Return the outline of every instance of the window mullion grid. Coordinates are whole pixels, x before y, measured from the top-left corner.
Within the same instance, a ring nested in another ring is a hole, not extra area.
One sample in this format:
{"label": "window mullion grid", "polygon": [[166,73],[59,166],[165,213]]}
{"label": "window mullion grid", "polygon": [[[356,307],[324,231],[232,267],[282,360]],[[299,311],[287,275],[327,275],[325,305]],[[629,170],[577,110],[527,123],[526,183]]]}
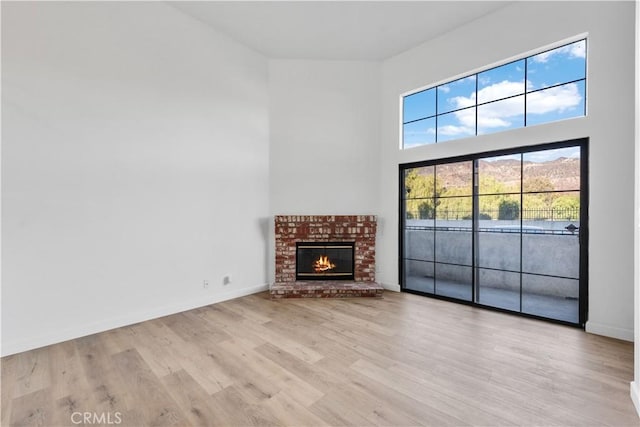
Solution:
{"label": "window mullion grid", "polygon": [[478,73],[476,73],[475,76],[475,127],[475,134],[477,137],[478,133]]}
{"label": "window mullion grid", "polygon": [[558,87],[564,86],[569,84],[576,83],[583,81],[585,81],[585,85],[586,83],[586,78],[578,78],[580,79],[576,79],[567,81],[536,89],[529,91],[528,92],[528,93],[532,93],[539,92]]}
{"label": "window mullion grid", "polygon": [[439,91],[437,86],[435,89],[435,97],[436,99],[435,104],[436,102],[435,109],[435,143],[438,143],[438,120],[439,116],[438,105],[438,95]]}
{"label": "window mullion grid", "polygon": [[[586,89],[587,71],[588,65],[585,58],[584,73],[584,77],[579,79],[568,81],[550,86],[529,91],[527,85],[529,68],[528,70],[529,59],[533,58],[541,53],[552,51],[570,45],[569,44],[550,49],[546,51],[542,52],[522,58],[524,62],[524,79],[523,86],[524,110],[523,127],[527,127],[528,110],[527,105],[528,95],[537,92],[569,84],[583,81],[585,84],[585,96],[583,112],[583,116],[586,116],[587,105],[586,98]],[[502,98],[489,101],[483,103],[479,103],[478,90],[479,86],[478,79],[480,72],[472,74],[475,78],[475,100],[473,105],[475,116],[475,136],[477,136],[479,128],[478,121],[478,106],[492,103],[519,96],[521,95],[513,95]],[[445,113],[439,112],[439,92],[438,88],[452,82],[448,82],[434,87],[435,91],[435,117],[435,143],[439,143],[439,130],[438,125],[440,116],[446,114],[461,110],[460,109]],[[583,39],[586,45],[588,39]],[[499,68],[499,66],[488,69]],[[576,43],[580,41],[572,42]],[[518,60],[511,62],[517,62]]]}
{"label": "window mullion grid", "polygon": [[[523,294],[523,275],[522,271],[523,261],[523,230],[524,222],[523,224],[524,201],[523,195],[524,193],[524,178],[523,174],[524,168],[524,156],[521,152],[520,157],[520,240],[519,269],[519,283],[520,287],[519,298],[519,311],[522,312]],[[526,98],[525,99],[525,109],[526,107]],[[526,119],[526,110],[525,112],[525,121]]]}
{"label": "window mullion grid", "polygon": [[[437,165],[434,165],[433,170],[434,177],[433,184],[433,194],[432,192],[433,200],[433,253],[433,293],[437,295],[437,290],[436,286],[437,280],[437,253],[436,255],[437,245],[437,205],[436,199],[437,193],[436,194],[437,184],[437,172],[438,170]],[[437,112],[437,106],[436,108],[436,114]]]}
{"label": "window mullion grid", "polygon": [[[527,127],[527,96],[528,66],[528,58],[525,58],[524,63],[524,116],[523,127]],[[521,189],[522,191],[522,186]]]}
{"label": "window mullion grid", "polygon": [[586,57],[588,52],[587,49],[587,39],[584,40],[585,44],[585,57],[584,78],[585,85],[584,94],[585,98],[584,100],[584,104],[583,115],[586,116],[587,110],[587,62]]}

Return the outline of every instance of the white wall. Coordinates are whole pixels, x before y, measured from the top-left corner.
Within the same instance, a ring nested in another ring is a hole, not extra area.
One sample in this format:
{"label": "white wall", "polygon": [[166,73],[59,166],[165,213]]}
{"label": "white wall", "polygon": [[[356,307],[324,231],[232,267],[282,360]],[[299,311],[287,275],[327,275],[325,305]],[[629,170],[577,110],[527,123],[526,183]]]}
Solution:
{"label": "white wall", "polygon": [[[382,132],[379,187],[380,193],[380,216],[389,226],[398,224],[398,163],[440,158],[511,147],[524,146],[583,137],[590,137],[590,177],[589,312],[588,331],[629,340],[633,340],[633,224],[634,158],[634,6],[632,2],[518,2],[384,62],[382,70]],[[406,150],[399,150],[399,98],[402,93],[457,76],[588,31],[588,117]],[[380,238],[377,249],[380,281],[389,284],[398,284],[398,238],[396,233],[389,232]]]}
{"label": "white wall", "polygon": [[273,214],[371,214],[377,207],[377,170],[379,137],[379,63],[352,61],[269,60],[270,123],[271,131],[270,158],[271,181],[270,188],[270,209]]}
{"label": "white wall", "polygon": [[630,385],[630,393],[632,400],[639,415],[640,415],[640,117],[640,4],[640,0],[635,0],[635,7],[635,113],[636,117],[635,124],[635,203],[634,207],[635,213],[634,223],[635,229],[634,235],[635,239],[634,244],[634,323],[635,328],[634,333],[634,380]]}
{"label": "white wall", "polygon": [[[266,59],[161,2],[2,3],[2,195],[3,199],[2,274],[2,355],[7,354],[265,289],[268,201],[268,95]],[[222,276],[232,274],[232,284],[222,286]],[[202,288],[204,279],[211,281],[208,289]]]}
{"label": "white wall", "polygon": [[[378,206],[378,161],[380,133],[379,121],[380,89],[380,66],[379,62],[343,61],[269,60],[270,135],[270,211],[272,215],[283,214],[375,214]],[[274,250],[270,247],[270,261]],[[274,279],[271,266],[270,279]],[[268,227],[274,228],[271,220]]]}

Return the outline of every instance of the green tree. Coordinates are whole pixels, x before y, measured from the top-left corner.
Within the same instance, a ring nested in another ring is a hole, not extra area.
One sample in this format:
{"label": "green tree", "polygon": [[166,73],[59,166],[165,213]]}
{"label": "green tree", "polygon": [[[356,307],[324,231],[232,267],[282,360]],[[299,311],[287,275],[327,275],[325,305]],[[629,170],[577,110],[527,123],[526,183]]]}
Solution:
{"label": "green tree", "polygon": [[480,175],[479,182],[479,194],[497,194],[504,193],[506,189],[504,184],[496,179],[494,176],[484,174]]}
{"label": "green tree", "polygon": [[469,215],[471,215],[472,209],[472,197],[470,197],[465,189],[453,188],[449,188],[447,194],[449,197],[440,199],[440,203],[437,210],[437,215],[439,219],[460,220]]}
{"label": "green tree", "polygon": [[559,218],[563,218],[569,221],[579,219],[580,205],[580,200],[578,195],[562,195],[555,198],[553,202],[553,208],[557,215],[555,215]]}
{"label": "green tree", "polygon": [[407,219],[430,219],[434,218],[435,210],[440,203],[439,197],[445,189],[440,185],[436,184],[433,174],[422,174],[418,173],[418,169],[412,169],[405,173],[406,207]]}
{"label": "green tree", "polygon": [[515,220],[519,218],[520,209],[519,202],[512,200],[508,199],[504,199],[500,201],[498,208],[498,220]]}
{"label": "green tree", "polygon": [[553,182],[548,177],[534,177],[526,179],[523,183],[523,189],[525,193],[530,192],[532,194],[525,194],[523,198],[523,217],[527,219],[544,220],[552,218],[552,209],[556,193],[551,192],[555,189]]}
{"label": "green tree", "polygon": [[500,202],[504,197],[503,193],[507,191],[503,183],[499,181],[493,176],[484,174],[480,176],[479,183],[479,196],[478,200],[481,219],[493,219],[498,211]]}

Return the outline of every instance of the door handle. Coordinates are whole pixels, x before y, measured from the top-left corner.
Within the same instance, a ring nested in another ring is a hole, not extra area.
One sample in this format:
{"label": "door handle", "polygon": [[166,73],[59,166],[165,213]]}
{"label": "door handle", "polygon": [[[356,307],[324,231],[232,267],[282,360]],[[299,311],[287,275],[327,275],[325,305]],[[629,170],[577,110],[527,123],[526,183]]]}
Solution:
{"label": "door handle", "polygon": [[564,227],[564,228],[572,233],[573,233],[578,230],[579,230],[579,227],[578,227],[573,224],[569,224],[568,226]]}

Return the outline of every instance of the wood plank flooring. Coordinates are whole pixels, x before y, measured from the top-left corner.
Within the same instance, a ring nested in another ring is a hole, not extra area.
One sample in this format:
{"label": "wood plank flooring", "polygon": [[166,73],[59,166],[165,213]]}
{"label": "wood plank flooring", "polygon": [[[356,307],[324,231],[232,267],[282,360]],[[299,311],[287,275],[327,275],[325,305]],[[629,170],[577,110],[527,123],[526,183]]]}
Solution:
{"label": "wood plank flooring", "polygon": [[629,382],[633,377],[633,344],[588,334],[576,329],[407,294],[386,292],[383,298],[271,300],[266,292],[2,358],[1,426],[37,425],[42,426],[106,425],[139,426],[411,426],[506,425],[585,426],[589,425],[640,426],[629,396]]}

